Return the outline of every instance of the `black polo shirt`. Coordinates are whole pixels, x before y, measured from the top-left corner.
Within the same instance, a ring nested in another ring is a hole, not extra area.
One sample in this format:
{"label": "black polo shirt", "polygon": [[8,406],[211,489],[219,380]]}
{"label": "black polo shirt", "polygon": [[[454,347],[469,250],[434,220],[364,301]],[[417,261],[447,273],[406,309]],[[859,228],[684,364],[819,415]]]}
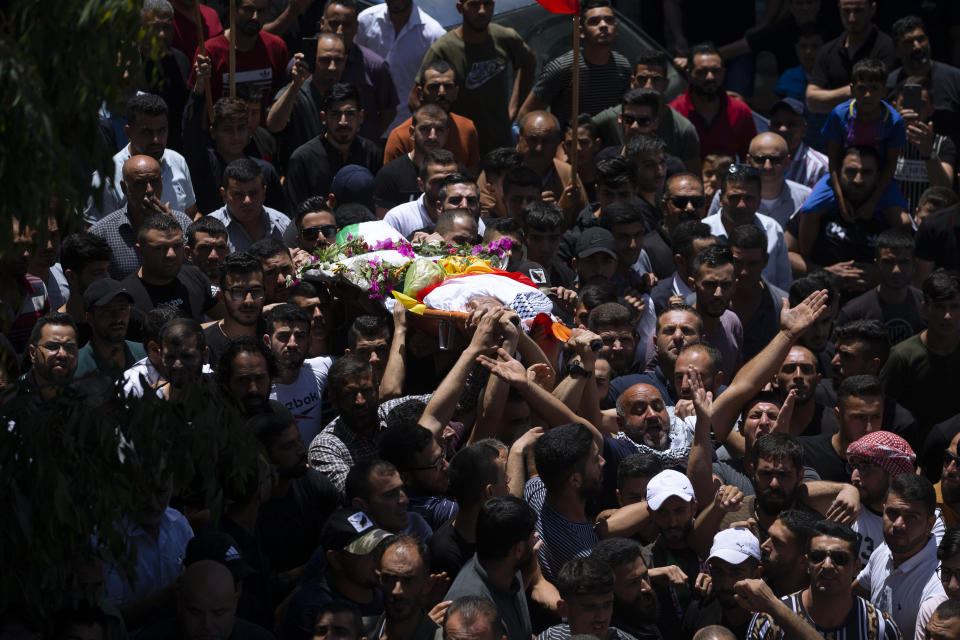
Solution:
{"label": "black polo shirt", "polygon": [[417,167],[410,158],[408,154],[404,153],[399,157],[385,164],[375,177],[375,201],[377,206],[388,210],[398,205],[418,198],[421,192],[418,183],[419,172]]}
{"label": "black polo shirt", "polygon": [[858,49],[851,54],[844,45],[845,33],[823,45],[818,53],[809,82],[823,89],[836,89],[850,83],[852,67],[859,60],[867,58],[880,59],[890,70],[896,58],[892,39],[887,35],[879,31],[876,26],[872,26],[869,39]]}
{"label": "black polo shirt", "polygon": [[948,209],[933,214],[925,218],[919,227],[915,239],[915,256],[920,259],[932,261],[936,269],[941,267],[955,271],[960,271],[960,207],[954,206]]}
{"label": "black polo shirt", "polygon": [[342,153],[326,140],[323,135],[318,135],[296,149],[289,159],[285,187],[288,202],[294,207],[311,196],[328,196],[334,175],[344,166],[350,164],[357,164],[365,167],[375,174],[380,170],[382,163],[382,152],[378,145],[364,138],[357,136],[346,154]]}

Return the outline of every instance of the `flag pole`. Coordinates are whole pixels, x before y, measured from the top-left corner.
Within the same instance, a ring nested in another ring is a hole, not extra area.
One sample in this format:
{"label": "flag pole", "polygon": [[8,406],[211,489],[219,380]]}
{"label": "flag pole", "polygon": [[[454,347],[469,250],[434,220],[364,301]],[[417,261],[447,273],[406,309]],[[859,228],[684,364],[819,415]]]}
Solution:
{"label": "flag pole", "polygon": [[229,94],[231,98],[236,98],[236,86],[235,82],[236,68],[236,0],[229,0],[229,27],[230,31],[229,48]]}
{"label": "flag pole", "polygon": [[[194,13],[198,42],[198,51],[200,55],[207,56],[204,40],[203,21],[202,14],[200,9],[199,0],[194,0]],[[207,122],[212,124],[214,115],[210,82],[209,79],[204,79],[204,88],[207,117]]]}
{"label": "flag pole", "polygon": [[574,12],[573,17],[573,50],[572,85],[572,100],[570,125],[572,130],[572,152],[569,158],[571,169],[571,184],[576,185],[578,181],[577,165],[578,153],[578,127],[577,123],[579,112],[579,84],[580,28],[579,12]]}

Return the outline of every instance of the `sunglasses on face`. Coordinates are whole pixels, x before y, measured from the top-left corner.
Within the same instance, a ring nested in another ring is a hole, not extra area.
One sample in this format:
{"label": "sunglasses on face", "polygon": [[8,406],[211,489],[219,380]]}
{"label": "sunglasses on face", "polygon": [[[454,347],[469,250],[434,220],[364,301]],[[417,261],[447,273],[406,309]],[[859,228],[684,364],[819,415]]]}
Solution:
{"label": "sunglasses on face", "polygon": [[786,156],[780,155],[757,155],[750,158],[758,165],[763,166],[769,160],[772,166],[779,166],[786,158]]}
{"label": "sunglasses on face", "polygon": [[811,550],[808,555],[810,561],[814,564],[820,564],[824,562],[828,555],[835,566],[840,567],[844,566],[851,560],[849,552],[835,550],[827,551],[818,549],[816,550]]}
{"label": "sunglasses on face", "polygon": [[301,231],[301,235],[306,239],[312,241],[318,239],[321,232],[325,238],[331,238],[336,235],[337,229],[335,225],[323,225],[321,226],[303,228]]}
{"label": "sunglasses on face", "polygon": [[948,568],[941,565],[938,569],[938,574],[940,578],[943,583],[948,583],[954,578],[960,581],[960,570]]}
{"label": "sunglasses on face", "polygon": [[621,114],[622,122],[626,125],[630,126],[635,123],[642,127],[649,126],[653,122],[653,118],[644,116],[636,116],[624,113]]}
{"label": "sunglasses on face", "polygon": [[691,203],[694,208],[700,208],[704,206],[705,202],[705,198],[702,196],[673,196],[669,198],[673,206],[679,209],[686,209]]}

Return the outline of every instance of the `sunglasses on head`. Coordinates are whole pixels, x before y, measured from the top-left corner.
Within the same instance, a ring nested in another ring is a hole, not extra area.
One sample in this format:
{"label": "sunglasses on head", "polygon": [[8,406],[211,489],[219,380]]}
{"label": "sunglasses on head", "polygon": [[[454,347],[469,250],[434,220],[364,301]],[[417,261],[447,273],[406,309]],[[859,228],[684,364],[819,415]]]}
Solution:
{"label": "sunglasses on head", "polygon": [[642,127],[649,126],[653,122],[653,118],[644,116],[636,116],[624,113],[621,113],[622,122],[629,126],[635,123]]}
{"label": "sunglasses on head", "polygon": [[673,205],[675,207],[679,209],[686,209],[691,203],[694,208],[700,208],[704,206],[705,202],[705,198],[702,196],[671,196],[670,201]]}
{"label": "sunglasses on head", "polygon": [[835,566],[840,567],[845,566],[850,560],[850,554],[845,551],[834,550],[828,551],[818,549],[809,551],[808,557],[811,562],[815,564],[820,564],[824,562],[828,555]]}
{"label": "sunglasses on head", "polygon": [[303,228],[301,231],[301,235],[306,239],[311,241],[318,239],[321,232],[325,238],[331,238],[336,235],[337,229],[335,225],[322,225],[320,226]]}
{"label": "sunglasses on head", "polygon": [[736,163],[732,163],[728,166],[726,171],[729,176],[746,176],[759,177],[759,171],[754,167],[744,164]]}

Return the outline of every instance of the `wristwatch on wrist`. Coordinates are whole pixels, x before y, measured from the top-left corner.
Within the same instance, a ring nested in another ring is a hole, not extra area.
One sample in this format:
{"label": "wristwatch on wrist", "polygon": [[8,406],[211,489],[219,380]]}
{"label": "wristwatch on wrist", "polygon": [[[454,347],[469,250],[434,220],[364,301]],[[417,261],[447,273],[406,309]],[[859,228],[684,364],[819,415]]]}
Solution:
{"label": "wristwatch on wrist", "polygon": [[576,378],[584,378],[589,379],[593,375],[593,371],[586,370],[582,365],[580,360],[575,360],[568,365],[568,372],[571,377]]}

